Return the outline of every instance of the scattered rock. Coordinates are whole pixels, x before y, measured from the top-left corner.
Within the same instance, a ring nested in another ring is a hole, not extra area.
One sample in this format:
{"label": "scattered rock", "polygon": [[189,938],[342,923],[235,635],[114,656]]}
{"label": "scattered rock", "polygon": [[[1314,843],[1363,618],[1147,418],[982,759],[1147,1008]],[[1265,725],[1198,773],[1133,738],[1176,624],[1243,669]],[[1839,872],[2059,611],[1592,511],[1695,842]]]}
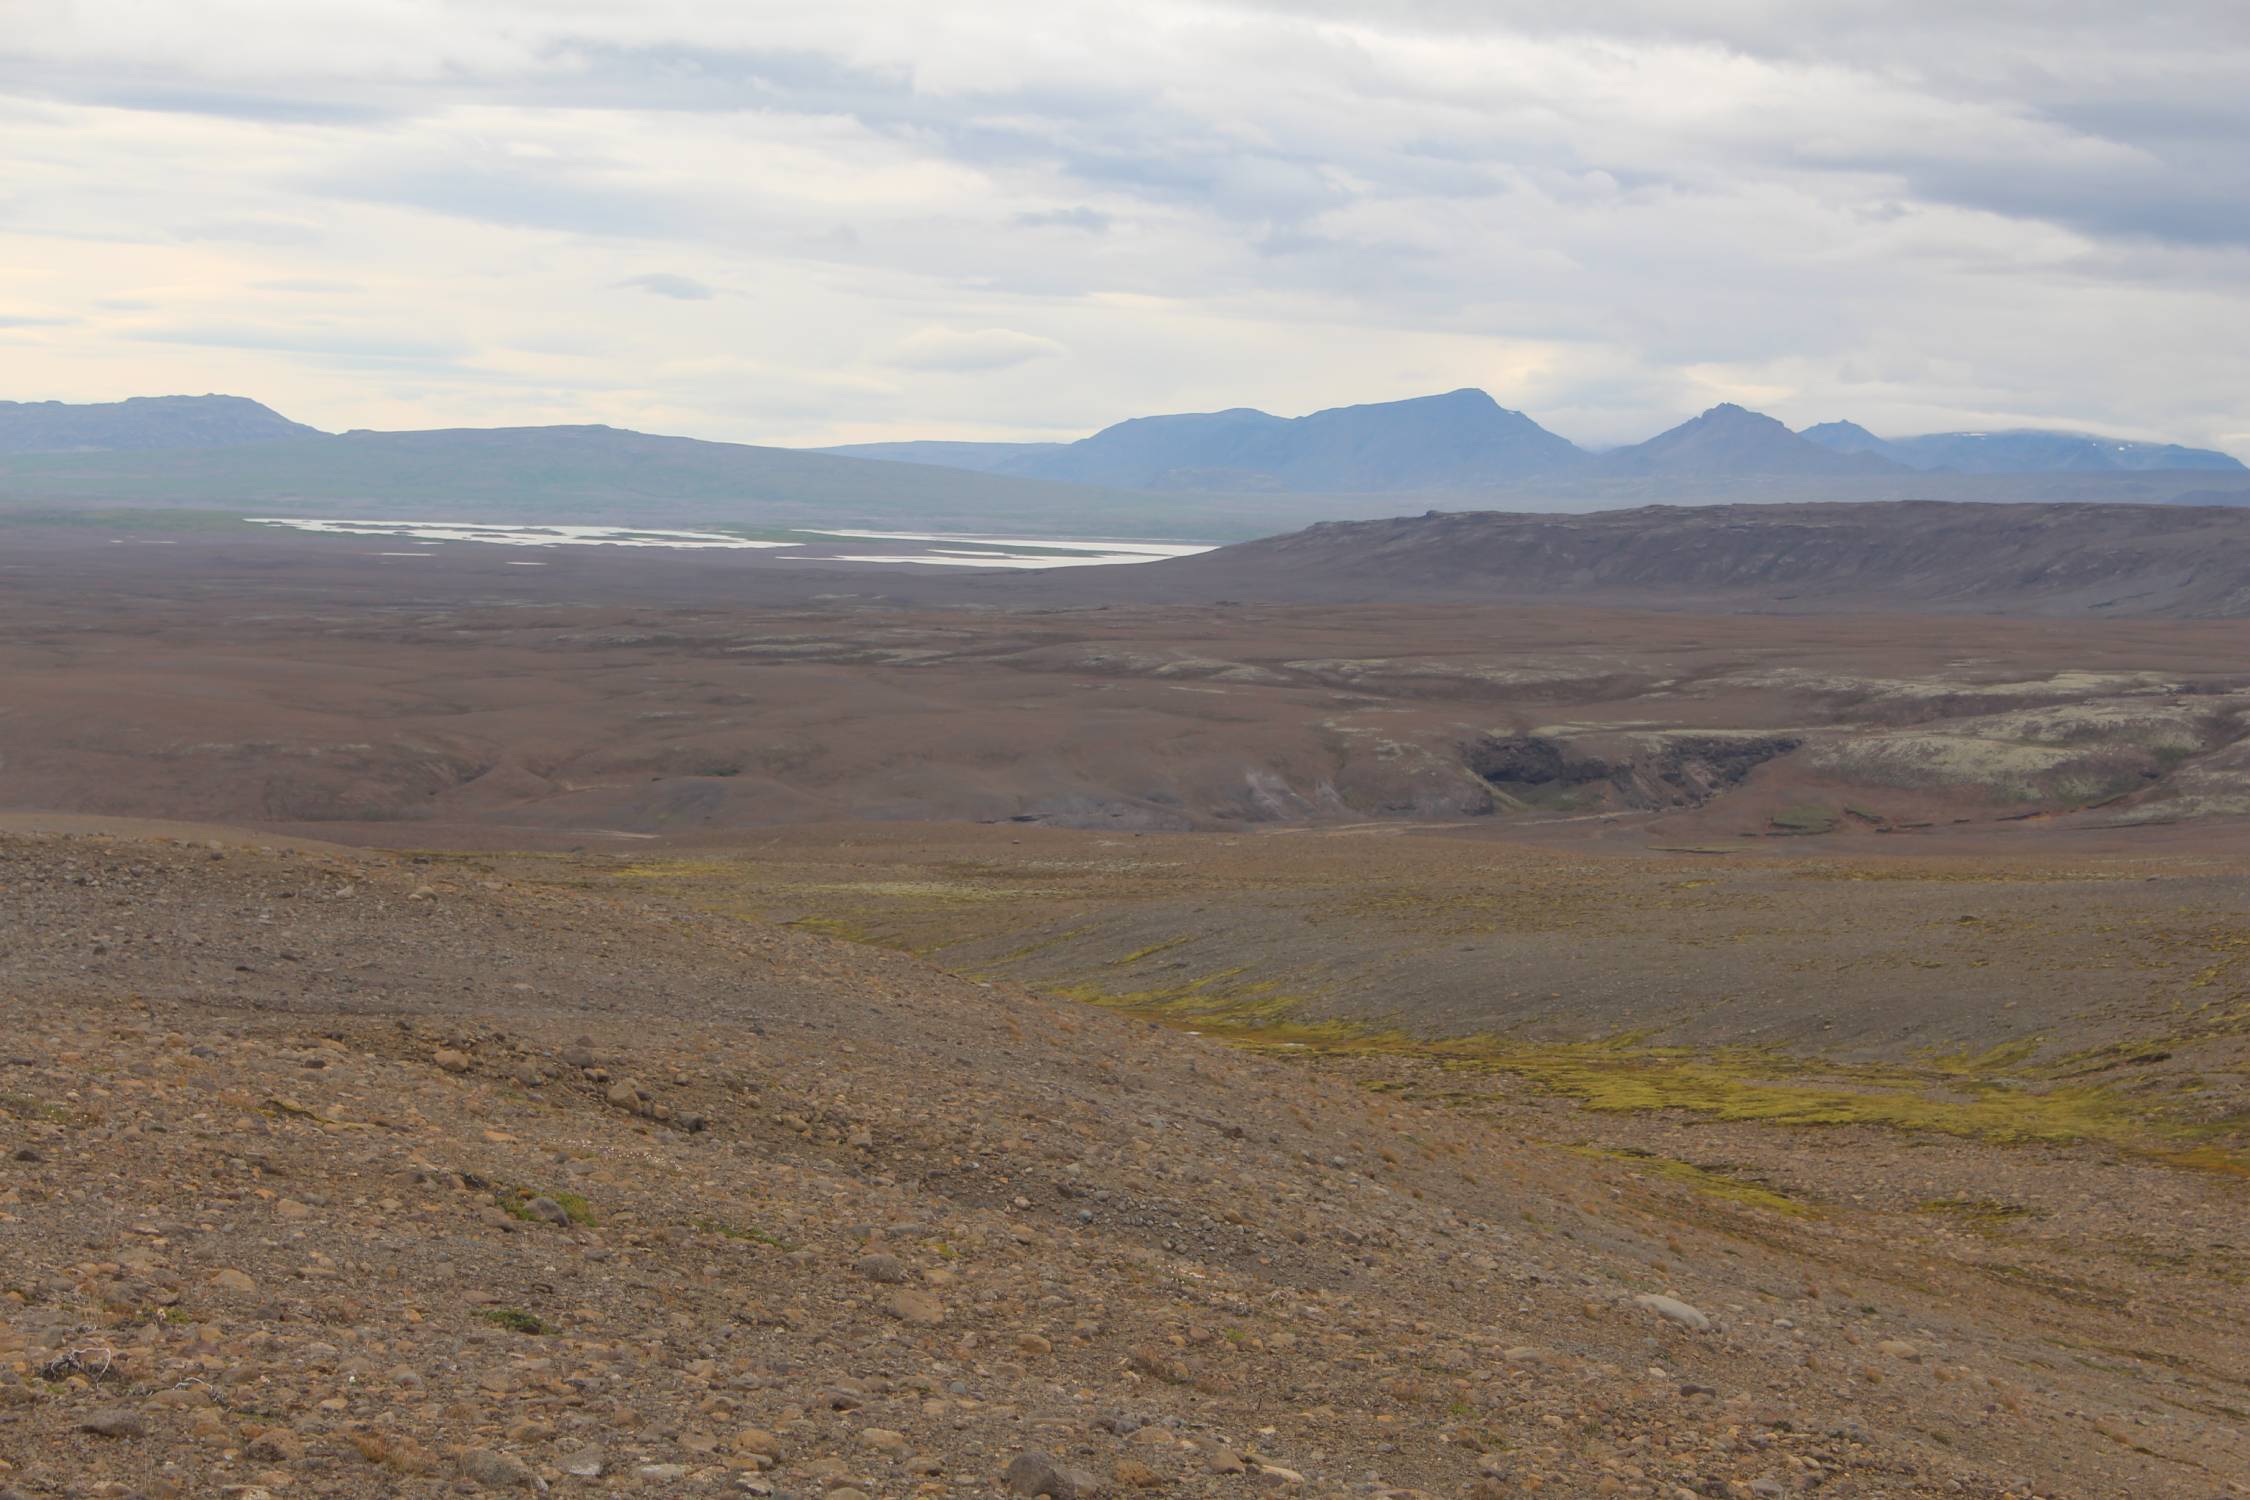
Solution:
{"label": "scattered rock", "polygon": [[457,1465],[463,1477],[480,1486],[493,1489],[546,1487],[521,1459],[495,1450],[478,1448],[465,1450],[458,1456]]}
{"label": "scattered rock", "polygon": [[128,1408],[111,1407],[94,1410],[81,1419],[78,1425],[80,1430],[107,1438],[135,1438],[147,1436],[148,1424],[139,1413]]}
{"label": "scattered rock", "polygon": [[599,1477],[606,1468],[606,1455],[599,1446],[587,1446],[566,1451],[558,1458],[557,1465],[564,1473],[574,1477],[587,1478]]}
{"label": "scattered rock", "polygon": [[862,1256],[855,1264],[856,1273],[869,1280],[883,1283],[896,1284],[904,1283],[909,1277],[908,1269],[898,1257],[887,1253],[877,1252]]}
{"label": "scattered rock", "polygon": [[885,1309],[892,1317],[916,1326],[937,1326],[945,1321],[945,1309],[936,1297],[924,1292],[913,1290],[903,1290],[892,1293],[885,1301]]}
{"label": "scattered rock", "polygon": [[1027,1451],[1012,1461],[1005,1473],[1004,1482],[1009,1491],[1022,1497],[1047,1497],[1051,1500],[1092,1500],[1101,1493],[1099,1481],[1083,1471],[1059,1466],[1045,1455]]}
{"label": "scattered rock", "polygon": [[1641,1294],[1634,1298],[1637,1305],[1669,1321],[1697,1332],[1708,1331],[1712,1323],[1706,1314],[1686,1302],[1662,1294]]}

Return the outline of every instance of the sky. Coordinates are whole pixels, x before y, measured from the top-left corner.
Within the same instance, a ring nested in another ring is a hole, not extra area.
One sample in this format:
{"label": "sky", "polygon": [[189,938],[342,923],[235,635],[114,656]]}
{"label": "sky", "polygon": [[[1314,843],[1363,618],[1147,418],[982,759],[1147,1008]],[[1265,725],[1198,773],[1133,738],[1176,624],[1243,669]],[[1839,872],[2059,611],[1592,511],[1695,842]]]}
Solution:
{"label": "sky", "polygon": [[1884,434],[2046,424],[2250,451],[2250,12],[2239,0],[1726,0],[1529,4],[1511,0],[821,0],[482,0],[0,0],[0,399],[108,400],[135,394],[231,392],[329,430],[591,422],[745,442],[1071,438],[1130,415],[1251,405],[1284,414],[1472,386],[1589,446],[1633,442],[1724,400],[1799,424],[1847,417]]}

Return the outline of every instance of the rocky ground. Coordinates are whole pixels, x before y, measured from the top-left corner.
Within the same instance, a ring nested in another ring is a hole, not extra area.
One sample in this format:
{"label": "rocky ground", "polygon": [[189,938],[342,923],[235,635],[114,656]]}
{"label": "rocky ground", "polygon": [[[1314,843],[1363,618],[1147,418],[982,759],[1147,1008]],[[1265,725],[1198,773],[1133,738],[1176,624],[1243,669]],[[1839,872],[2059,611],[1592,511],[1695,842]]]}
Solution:
{"label": "rocky ground", "polygon": [[1094,829],[1231,831],[1376,820],[1531,825],[1617,814],[1671,843],[1818,838],[1902,841],[1962,825],[2209,823],[2250,819],[2250,622],[2238,619],[2025,619],[1654,611],[1578,603],[1416,603],[1411,588],[1385,602],[1289,605],[1226,592],[1171,605],[1128,593],[1173,565],[947,578],[715,556],[450,544],[385,559],[400,544],[267,533],[113,537],[88,526],[65,540],[8,532],[0,557],[0,806],[279,828],[344,842],[473,849],[611,847],[817,822],[956,820]]}
{"label": "rocky ground", "polygon": [[[1436,1073],[1266,1056],[800,931],[408,858],[240,841],[17,834],[0,841],[0,1495],[300,1496],[502,1492],[819,1497],[1185,1495],[2077,1496],[2250,1494],[2250,1367],[2228,1324],[2240,1311],[2241,1183],[2060,1146],[2029,1152],[1948,1139],[1922,1160],[1934,1202],[1907,1235],[1901,1138],[1839,1131],[1744,1135],[1734,1176],[1693,1166],[1681,1119],[1600,1116],[1511,1085],[1449,1097]],[[2168,1227],[2118,1286],[2059,1270],[2060,1247],[2132,1224],[2136,1205]]]}

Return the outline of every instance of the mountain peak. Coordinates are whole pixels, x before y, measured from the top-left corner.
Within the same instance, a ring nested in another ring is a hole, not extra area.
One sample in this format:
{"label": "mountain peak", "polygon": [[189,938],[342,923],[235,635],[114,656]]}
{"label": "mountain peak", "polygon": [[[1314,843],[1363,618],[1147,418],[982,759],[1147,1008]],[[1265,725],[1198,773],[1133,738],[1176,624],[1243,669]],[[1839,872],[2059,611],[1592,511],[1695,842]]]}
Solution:
{"label": "mountain peak", "polygon": [[1602,458],[1601,467],[1609,473],[1647,476],[1688,474],[1813,476],[1877,472],[1894,467],[1879,456],[1836,452],[1791,431],[1776,418],[1727,401],[1639,445],[1613,451]]}
{"label": "mountain peak", "polygon": [[19,453],[91,451],[129,451],[226,447],[321,435],[318,430],[290,420],[255,400],[239,396],[207,394],[133,397],[110,403],[71,404],[58,401],[0,402],[0,452]]}
{"label": "mountain peak", "polygon": [[2105,472],[2172,470],[2241,471],[2244,466],[2226,453],[2171,444],[2126,440],[2067,430],[2021,429],[1939,433],[1885,440],[1854,422],[1838,420],[1803,429],[1802,438],[1839,453],[1873,453],[1914,470],[1951,470],[1958,473]]}
{"label": "mountain peak", "polygon": [[1076,443],[1027,453],[1005,465],[1005,472],[1127,488],[1368,492],[1475,488],[1580,467],[1586,458],[1576,447],[1477,388],[1465,387],[1444,393],[1322,410],[1292,419],[1249,410],[1143,417],[1113,425]]}

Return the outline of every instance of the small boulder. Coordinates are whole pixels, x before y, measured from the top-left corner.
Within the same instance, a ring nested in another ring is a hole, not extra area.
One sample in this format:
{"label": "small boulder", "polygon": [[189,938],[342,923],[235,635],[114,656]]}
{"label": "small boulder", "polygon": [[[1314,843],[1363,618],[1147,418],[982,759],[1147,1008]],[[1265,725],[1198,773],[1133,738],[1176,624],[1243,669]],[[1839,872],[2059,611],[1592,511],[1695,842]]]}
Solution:
{"label": "small boulder", "polygon": [[1025,1452],[1011,1462],[1004,1476],[1005,1487],[1012,1493],[1030,1500],[1045,1497],[1049,1500],[1092,1500],[1102,1491],[1099,1481],[1084,1471],[1060,1467],[1044,1454]]}
{"label": "small boulder", "polygon": [[859,1258],[855,1265],[857,1274],[868,1280],[889,1284],[902,1284],[908,1280],[908,1269],[898,1257],[884,1252],[873,1252]]}
{"label": "small boulder", "polygon": [[932,1327],[942,1324],[945,1318],[944,1308],[937,1298],[927,1293],[913,1290],[903,1290],[892,1293],[885,1301],[885,1310],[893,1317],[915,1326]]}
{"label": "small boulder", "polygon": [[138,1438],[146,1435],[148,1431],[147,1421],[137,1412],[121,1406],[93,1410],[78,1423],[79,1430],[106,1438]]}
{"label": "small boulder", "polygon": [[530,1468],[514,1456],[488,1449],[468,1449],[459,1454],[457,1464],[462,1475],[476,1485],[493,1489],[544,1487]]}
{"label": "small boulder", "polygon": [[606,1466],[606,1455],[600,1447],[590,1445],[565,1452],[557,1459],[557,1465],[565,1474],[581,1478],[596,1478],[602,1475]]}
{"label": "small boulder", "polygon": [[1697,1332],[1709,1331],[1711,1323],[1706,1314],[1691,1305],[1672,1297],[1658,1294],[1641,1294],[1634,1299],[1637,1305],[1669,1321]]}

